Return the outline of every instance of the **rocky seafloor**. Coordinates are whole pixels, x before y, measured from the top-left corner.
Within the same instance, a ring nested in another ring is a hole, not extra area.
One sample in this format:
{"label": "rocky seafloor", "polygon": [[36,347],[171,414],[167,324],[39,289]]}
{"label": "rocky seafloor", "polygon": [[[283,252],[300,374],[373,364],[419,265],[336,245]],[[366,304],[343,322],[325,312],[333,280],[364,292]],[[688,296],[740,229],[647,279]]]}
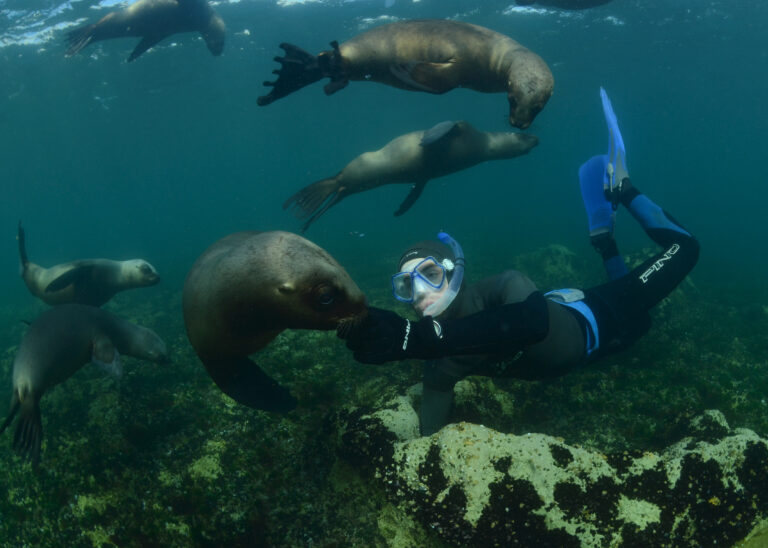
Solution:
{"label": "rocky seafloor", "polygon": [[[374,367],[356,364],[333,333],[294,331],[284,333],[255,358],[299,398],[299,408],[283,416],[251,410],[235,404],[215,387],[186,340],[178,291],[160,291],[149,301],[138,291],[121,294],[107,307],[113,312],[157,331],[169,344],[174,362],[164,367],[125,357],[123,377],[114,378],[89,365],[42,399],[44,439],[41,463],[35,470],[12,453],[9,431],[0,440],[0,478],[5,496],[0,497],[0,544],[11,546],[507,546],[760,546],[763,517],[768,513],[768,361],[768,310],[758,297],[686,283],[654,311],[654,328],[630,350],[560,378],[539,382],[472,377],[460,383],[451,425],[427,439],[416,434],[420,364],[413,362]],[[528,273],[542,289],[597,283],[599,274],[592,263],[556,246],[516,258],[510,265]],[[38,304],[0,309],[0,375],[9,398],[12,361],[28,320],[45,308]],[[374,280],[358,280],[374,305],[392,307],[385,287],[373,290]]]}

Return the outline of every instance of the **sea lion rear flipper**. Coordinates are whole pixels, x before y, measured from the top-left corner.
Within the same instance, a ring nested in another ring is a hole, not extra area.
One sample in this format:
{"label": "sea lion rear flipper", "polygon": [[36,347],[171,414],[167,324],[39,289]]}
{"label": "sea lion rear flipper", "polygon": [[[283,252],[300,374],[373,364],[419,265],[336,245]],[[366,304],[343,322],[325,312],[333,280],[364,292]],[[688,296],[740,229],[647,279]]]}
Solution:
{"label": "sea lion rear flipper", "polygon": [[285,51],[285,57],[277,57],[273,59],[281,65],[280,69],[273,70],[273,74],[278,74],[278,79],[273,82],[266,81],[262,84],[273,89],[266,95],[258,97],[257,102],[258,106],[265,106],[302,88],[319,80],[325,75],[319,62],[318,57],[294,45],[287,43],[281,43],[280,47]]}
{"label": "sea lion rear flipper", "polygon": [[66,41],[68,45],[65,55],[69,57],[77,54],[89,44],[93,40],[97,24],[91,24],[79,27],[66,33]]}
{"label": "sea lion rear flipper", "polygon": [[99,337],[93,341],[92,358],[92,362],[110,374],[118,377],[122,377],[122,366],[120,354],[113,344],[111,340],[106,337]]}
{"label": "sea lion rear flipper", "polygon": [[19,420],[14,435],[13,448],[21,458],[32,461],[33,465],[37,465],[39,461],[42,436],[42,424],[39,403],[36,398],[29,396],[20,404],[21,408]]}
{"label": "sea lion rear flipper", "polygon": [[13,420],[19,410],[20,404],[17,393],[14,391],[11,408],[8,415],[0,428],[0,435],[4,432]]}
{"label": "sea lion rear flipper", "polygon": [[303,232],[328,209],[339,202],[345,196],[344,189],[339,183],[339,175],[318,181],[305,187],[285,201],[283,205],[283,209],[294,208],[294,215],[300,219],[308,219],[301,230]]}
{"label": "sea lion rear flipper", "polygon": [[435,94],[442,94],[454,88],[456,85],[449,80],[444,78],[442,72],[451,67],[451,63],[410,62],[408,63],[390,66],[390,72],[399,81],[403,88],[413,90],[422,91]]}
{"label": "sea lion rear flipper", "polygon": [[71,285],[79,286],[91,279],[93,270],[93,265],[83,265],[81,266],[77,266],[69,270],[55,279],[46,286],[45,291],[47,293],[55,292],[63,289]]}
{"label": "sea lion rear flipper", "polygon": [[136,46],[128,58],[126,62],[131,62],[133,61],[149,49],[161,41],[165,36],[160,36],[148,35],[143,38]]}
{"label": "sea lion rear flipper", "polygon": [[221,390],[239,403],[255,409],[259,409],[273,412],[288,412],[296,407],[297,401],[286,388],[281,386],[252,361],[246,357],[230,358],[224,360],[204,361],[204,365],[214,381]]}
{"label": "sea lion rear flipper", "polygon": [[420,146],[424,147],[432,145],[440,141],[452,133],[453,130],[458,126],[457,122],[449,121],[444,121],[437,124],[423,133],[420,143]]}
{"label": "sea lion rear flipper", "polygon": [[428,181],[423,181],[414,184],[406,198],[401,204],[398,210],[394,214],[394,216],[401,216],[411,208],[415,202],[421,195]]}

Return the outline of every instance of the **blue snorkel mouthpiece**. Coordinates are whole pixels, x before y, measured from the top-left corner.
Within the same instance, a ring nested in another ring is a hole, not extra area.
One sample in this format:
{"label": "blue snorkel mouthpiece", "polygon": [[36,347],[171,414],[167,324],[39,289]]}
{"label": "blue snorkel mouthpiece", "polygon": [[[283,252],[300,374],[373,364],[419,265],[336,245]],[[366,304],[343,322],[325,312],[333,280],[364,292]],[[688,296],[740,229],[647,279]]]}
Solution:
{"label": "blue snorkel mouthpiece", "polygon": [[439,240],[451,248],[455,259],[449,286],[443,296],[425,309],[423,315],[436,317],[448,308],[458,293],[462,283],[465,264],[465,258],[461,246],[448,233],[440,231],[437,236]]}

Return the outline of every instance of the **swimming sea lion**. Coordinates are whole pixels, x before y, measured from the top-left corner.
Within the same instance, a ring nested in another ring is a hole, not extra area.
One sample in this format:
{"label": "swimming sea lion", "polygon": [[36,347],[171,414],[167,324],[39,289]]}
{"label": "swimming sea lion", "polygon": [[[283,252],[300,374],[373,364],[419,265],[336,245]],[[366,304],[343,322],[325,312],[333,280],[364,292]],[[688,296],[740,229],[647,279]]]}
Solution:
{"label": "swimming sea lion", "polygon": [[222,391],[240,403],[253,408],[271,411],[288,411],[296,406],[296,399],[247,357],[264,347],[286,328],[329,330],[366,313],[365,298],[357,286],[342,267],[323,249],[296,234],[278,231],[260,232],[250,231],[231,234],[211,245],[196,261],[188,274],[183,291],[183,309],[188,338],[210,375]]}
{"label": "swimming sea lion", "polygon": [[204,40],[210,52],[216,57],[223,52],[225,37],[225,25],[222,19],[208,4],[206,0],[139,0],[123,10],[107,14],[96,23],[83,26],[67,33],[68,48],[66,52],[67,56],[75,55],[90,43],[114,38],[131,37],[138,37],[142,38],[128,58],[129,63],[162,40],[176,33],[191,32],[199,32]]}
{"label": "swimming sea lion", "polygon": [[337,175],[311,184],[289,198],[284,204],[284,208],[295,206],[296,217],[308,219],[301,230],[304,231],[327,210],[349,195],[392,183],[413,183],[413,188],[394,215],[402,215],[415,203],[429,180],[462,170],[488,160],[512,158],[526,153],[538,144],[538,138],[534,135],[506,132],[480,132],[466,121],[453,122],[443,122],[428,130],[409,133],[396,138],[379,150],[364,153],[353,160]]}
{"label": "swimming sea lion", "polygon": [[117,292],[128,289],[155,285],[161,280],[154,267],[145,260],[139,259],[120,261],[105,259],[87,259],[74,261],[45,268],[29,261],[25,250],[25,232],[19,222],[17,239],[19,243],[20,263],[20,274],[31,293],[51,306],[66,303],[77,303],[95,306],[101,306],[112,298]]}
{"label": "swimming sea lion", "polygon": [[78,304],[66,304],[48,310],[39,316],[32,324],[22,340],[15,358],[13,368],[13,390],[9,415],[0,428],[1,435],[19,411],[19,419],[14,436],[13,447],[21,456],[36,463],[39,459],[42,436],[42,427],[39,403],[45,391],[69,378],[84,365],[90,361],[120,370],[120,353],[158,363],[168,362],[166,344],[152,331],[127,321],[99,308]]}
{"label": "swimming sea lion", "polygon": [[273,88],[269,94],[258,98],[258,105],[266,105],[324,77],[331,77],[324,90],[329,95],[347,86],[349,80],[369,80],[408,90],[441,94],[458,87],[468,88],[487,93],[506,92],[510,106],[509,124],[526,129],[545,105],[553,91],[553,77],[547,65],[538,55],[506,36],[481,26],[451,20],[412,20],[387,24],[373,28],[341,44],[332,41],[332,49],[315,56],[291,44],[280,44],[286,55],[274,59],[282,65],[276,72],[278,80],[263,84]]}

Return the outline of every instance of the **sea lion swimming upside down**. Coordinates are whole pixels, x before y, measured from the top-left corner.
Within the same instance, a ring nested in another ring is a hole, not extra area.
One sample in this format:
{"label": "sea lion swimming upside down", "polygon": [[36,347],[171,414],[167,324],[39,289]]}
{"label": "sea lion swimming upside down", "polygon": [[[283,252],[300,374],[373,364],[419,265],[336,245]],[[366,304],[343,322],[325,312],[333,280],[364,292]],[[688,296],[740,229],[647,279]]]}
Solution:
{"label": "sea lion swimming upside down", "polygon": [[360,34],[341,44],[332,41],[332,49],[315,56],[291,44],[283,43],[279,46],[286,51],[285,56],[274,59],[281,64],[276,81],[263,83],[273,88],[269,94],[258,98],[258,105],[266,105],[324,77],[330,77],[332,81],[323,88],[328,96],[345,87],[350,80],[370,80],[407,90],[441,94],[458,87],[463,87],[486,93],[506,92],[509,104],[509,123],[521,129],[527,128],[545,105],[552,93],[554,80],[551,71],[541,57],[508,37],[484,27],[457,21],[435,19],[402,21],[379,26]]}
{"label": "sea lion swimming upside down", "polygon": [[338,262],[320,247],[296,234],[278,231],[261,232],[249,231],[231,234],[212,244],[196,261],[188,274],[183,291],[183,309],[188,338],[212,378],[222,391],[240,403],[253,408],[271,411],[288,411],[296,406],[296,399],[247,357],[263,348],[285,329],[332,330],[365,314],[367,310],[363,294]]}

